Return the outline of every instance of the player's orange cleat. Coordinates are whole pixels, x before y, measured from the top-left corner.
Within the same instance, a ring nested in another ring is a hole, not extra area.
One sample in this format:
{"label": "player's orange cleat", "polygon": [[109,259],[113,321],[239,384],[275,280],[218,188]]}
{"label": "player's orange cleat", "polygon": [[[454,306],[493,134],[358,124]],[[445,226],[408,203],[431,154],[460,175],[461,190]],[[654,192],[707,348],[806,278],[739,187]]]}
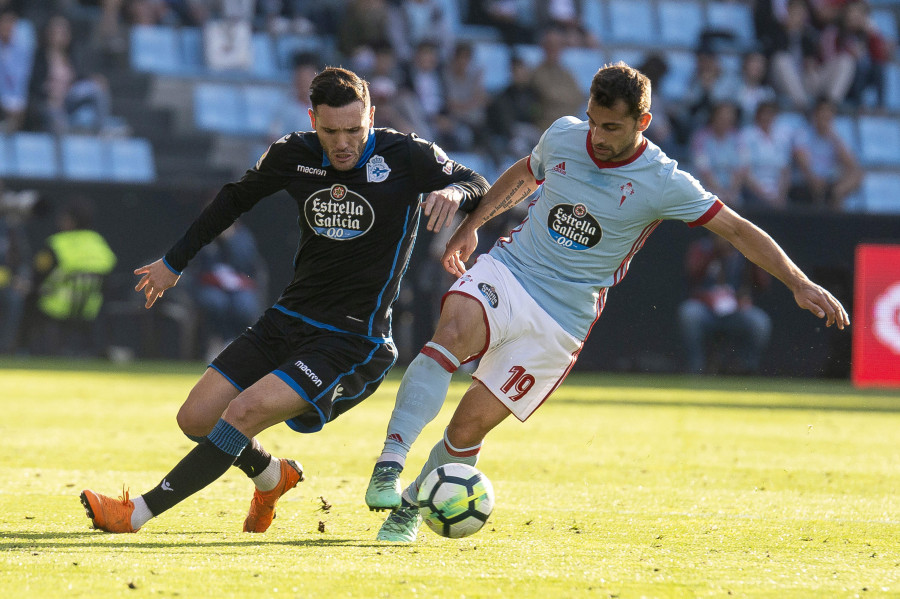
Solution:
{"label": "player's orange cleat", "polygon": [[264,492],[256,489],[253,497],[248,515],[244,522],[243,531],[261,533],[267,531],[275,516],[275,506],[280,497],[299,483],[304,480],[302,466],[293,460],[285,459],[280,459],[281,479],[274,489]]}
{"label": "player's orange cleat", "polygon": [[116,499],[99,494],[89,490],[83,490],[80,496],[81,501],[86,511],[87,515],[92,521],[94,528],[113,533],[133,533],[140,529],[132,528],[131,519],[135,504],[129,500],[129,492],[123,488],[122,496]]}

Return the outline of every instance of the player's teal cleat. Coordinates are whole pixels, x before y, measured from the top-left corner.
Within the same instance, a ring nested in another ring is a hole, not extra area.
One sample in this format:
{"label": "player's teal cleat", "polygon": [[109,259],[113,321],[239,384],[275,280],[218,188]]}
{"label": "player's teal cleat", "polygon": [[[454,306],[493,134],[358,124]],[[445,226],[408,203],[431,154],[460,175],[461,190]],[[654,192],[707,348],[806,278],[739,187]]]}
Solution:
{"label": "player's teal cleat", "polygon": [[401,467],[393,465],[376,464],[365,494],[365,501],[371,511],[381,511],[389,509],[393,510],[401,506],[401,488],[399,478]]}
{"label": "player's teal cleat", "polygon": [[381,541],[400,542],[410,543],[415,541],[417,536],[417,532],[422,523],[422,519],[417,506],[403,505],[391,513],[382,525],[377,535],[376,539]]}

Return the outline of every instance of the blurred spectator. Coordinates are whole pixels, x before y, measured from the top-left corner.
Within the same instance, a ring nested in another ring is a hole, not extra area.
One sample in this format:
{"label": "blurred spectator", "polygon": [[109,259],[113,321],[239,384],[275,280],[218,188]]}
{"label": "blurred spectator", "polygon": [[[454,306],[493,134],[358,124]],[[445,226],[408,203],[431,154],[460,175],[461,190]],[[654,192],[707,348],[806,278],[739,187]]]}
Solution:
{"label": "blurred spectator", "polygon": [[767,82],[768,72],[768,63],[764,54],[756,49],[743,54],[741,61],[741,76],[737,86],[736,97],[740,111],[739,118],[741,124],[746,125],[752,123],[755,115],[757,106],[763,101],[773,101],[777,99],[775,91]]}
{"label": "blurred spectator", "polygon": [[891,60],[891,49],[889,44],[875,26],[870,17],[868,4],[863,0],[854,0],[843,5],[837,25],[831,28],[825,35],[835,35],[836,39],[835,43],[855,60],[854,76],[846,99],[852,106],[859,106],[863,103],[865,91],[870,88],[874,91],[874,106],[883,108],[884,102],[885,76],[885,64]]}
{"label": "blurred spectator", "polygon": [[837,210],[842,209],[845,199],[860,187],[863,177],[863,172],[857,160],[834,130],[834,119],[836,115],[836,107],[832,101],[823,98],[819,100],[810,115],[808,127],[803,130],[795,149],[795,155],[801,176],[801,184],[796,192],[792,193],[792,200]]}
{"label": "blurred spectator", "polygon": [[419,133],[430,128],[423,122],[416,110],[416,104],[410,92],[402,93],[392,79],[384,76],[376,76],[370,82],[370,92],[372,104],[376,109],[375,120],[376,126],[391,128],[404,133]]}
{"label": "blurred spectator", "polygon": [[412,57],[415,47],[421,42],[427,40],[433,41],[437,44],[441,61],[445,63],[450,61],[455,47],[455,35],[448,18],[438,0],[401,0],[396,8],[393,21],[395,25],[392,38],[398,59],[402,62],[408,62]]}
{"label": "blurred spectator", "polygon": [[465,138],[449,117],[445,84],[441,71],[437,47],[432,41],[424,41],[417,46],[413,61],[407,68],[404,89],[402,93],[408,103],[416,107],[407,111],[419,112],[432,131],[417,131],[421,136],[432,139],[447,150],[460,149]]}
{"label": "blurred spectator", "polygon": [[531,72],[527,64],[519,57],[514,55],[511,60],[511,82],[506,88],[492,98],[487,108],[487,129],[491,137],[490,146],[498,157],[507,155],[517,157],[528,155],[537,143],[542,132],[535,124],[540,116],[540,105],[536,90],[531,86]]}
{"label": "blurred spectator", "polygon": [[682,142],[682,136],[678,126],[677,114],[674,115],[665,96],[662,92],[664,79],[668,72],[668,64],[662,54],[653,52],[638,66],[638,70],[648,77],[651,83],[651,104],[653,117],[650,125],[644,135],[659,146],[671,157],[676,157],[680,154]]}
{"label": "blurred spectator", "polygon": [[40,45],[36,54],[30,88],[31,109],[38,128],[57,134],[62,134],[74,129],[93,132],[110,131],[114,125],[110,115],[111,98],[107,81],[102,75],[90,71],[82,46],[74,47],[70,21],[62,15],[54,15],[45,25]]}
{"label": "blurred spectator", "polygon": [[758,105],[753,124],[743,128],[740,134],[740,150],[742,164],[746,171],[743,196],[745,204],[752,207],[765,207],[781,209],[787,207],[787,193],[790,182],[790,168],[793,143],[789,129],[774,126],[779,112],[776,102],[763,102]]}
{"label": "blurred spectator", "polygon": [[808,5],[804,0],[789,0],[784,21],[779,24],[770,38],[770,65],[772,81],[777,91],[789,100],[793,108],[805,110],[811,107],[813,97],[824,96],[837,103],[842,102],[853,80],[854,60],[850,55],[834,43],[834,38],[822,40],[810,21]]}
{"label": "blurred spectator", "polygon": [[709,122],[713,106],[725,100],[734,98],[737,92],[738,82],[733,78],[724,73],[719,56],[709,48],[701,47],[696,53],[696,62],[695,71],[683,102],[686,109],[686,119],[685,124],[692,133]]}
{"label": "blurred spectator", "polygon": [[338,49],[342,55],[351,60],[355,68],[362,72],[368,72],[374,59],[372,49],[379,44],[392,44],[392,14],[387,0],[350,0],[347,4],[338,32]]}
{"label": "blurred spectator", "polygon": [[[690,244],[686,256],[686,268],[691,297],[681,304],[678,311],[679,324],[686,354],[688,373],[703,374],[717,371],[720,367],[713,367],[714,360],[725,371],[737,374],[752,374],[757,372],[761,356],[769,341],[771,329],[771,318],[760,308],[753,305],[752,290],[769,284],[768,274],[751,263],[725,239],[715,235],[707,235]],[[721,336],[733,346],[733,361],[724,353],[717,353],[707,358],[710,341]]]}
{"label": "blurred spectator", "polygon": [[11,200],[13,194],[3,193],[0,197],[0,354],[10,353],[14,351],[27,294],[30,287],[30,254],[25,227],[25,222],[28,217],[32,202],[25,204]]}
{"label": "blurred spectator", "polygon": [[532,71],[531,84],[537,93],[540,107],[540,115],[535,124],[543,131],[559,118],[570,115],[582,117],[586,108],[586,97],[575,78],[561,62],[561,56],[565,46],[565,39],[563,34],[558,28],[548,28],[541,37],[541,45],[544,51],[544,60]]}
{"label": "blurred spectator", "polygon": [[237,222],[199,252],[196,258],[197,266],[192,283],[189,287],[192,298],[201,314],[202,321],[207,327],[204,343],[208,355],[216,356],[224,345],[230,342],[255,321],[261,311],[262,297],[260,281],[267,280],[267,272],[253,236],[249,229]]}
{"label": "blurred spectator", "polygon": [[707,190],[714,194],[728,206],[735,208],[741,205],[741,193],[746,173],[740,157],[740,149],[738,119],[738,108],[733,102],[725,101],[717,104],[713,107],[708,124],[697,131],[691,140],[691,160],[700,181]]}
{"label": "blurred spectator", "polygon": [[284,104],[276,110],[269,131],[272,138],[277,139],[290,132],[309,130],[311,126],[309,111],[312,107],[309,101],[310,85],[319,68],[319,61],[316,55],[309,53],[301,53],[294,57],[291,90]]}
{"label": "blurred spectator", "polygon": [[388,78],[396,84],[402,82],[405,76],[405,72],[399,62],[395,51],[392,45],[387,43],[379,43],[372,46],[373,54],[373,61],[369,70],[361,71],[366,78],[373,79],[381,77]]}
{"label": "blurred spectator", "polygon": [[[200,4],[205,9],[201,24],[203,35],[204,58],[207,66],[214,70],[230,70],[247,71],[252,67],[253,59],[252,37],[253,33],[252,27],[255,10],[255,0],[215,0]],[[196,2],[192,3],[185,0],[179,0],[188,4],[187,9],[200,10]]]}
{"label": "blurred spectator", "polygon": [[488,95],[484,87],[482,69],[473,63],[473,49],[470,44],[462,43],[455,48],[452,59],[444,71],[444,80],[447,92],[446,99],[449,118],[453,121],[457,131],[457,135],[460,145],[464,147],[471,147],[476,140],[476,136],[481,137],[485,123]]}
{"label": "blurred spectator", "polygon": [[104,295],[103,289],[105,280],[116,264],[116,256],[103,237],[92,229],[93,205],[86,199],[80,198],[63,208],[57,219],[58,232],[49,236],[45,241],[44,247],[35,254],[33,265],[35,277],[34,286],[26,303],[26,314],[21,335],[23,346],[36,353],[72,355],[90,355],[96,353],[96,330],[94,325],[103,303]]}
{"label": "blurred spectator", "polygon": [[498,31],[504,42],[509,45],[533,43],[535,36],[534,15],[530,13],[532,4],[518,0],[482,0],[468,3],[468,13],[466,21],[473,24],[493,26]]}
{"label": "blurred spectator", "polygon": [[536,2],[537,16],[536,22],[546,24],[559,30],[563,33],[566,47],[600,47],[599,42],[595,36],[583,26],[582,20],[583,2],[579,0],[548,0],[543,2]]}
{"label": "blurred spectator", "polygon": [[34,48],[17,27],[19,19],[18,14],[9,8],[4,8],[0,14],[0,109],[2,109],[3,129],[7,131],[15,131],[21,128],[26,113],[28,98],[28,87],[32,69]]}

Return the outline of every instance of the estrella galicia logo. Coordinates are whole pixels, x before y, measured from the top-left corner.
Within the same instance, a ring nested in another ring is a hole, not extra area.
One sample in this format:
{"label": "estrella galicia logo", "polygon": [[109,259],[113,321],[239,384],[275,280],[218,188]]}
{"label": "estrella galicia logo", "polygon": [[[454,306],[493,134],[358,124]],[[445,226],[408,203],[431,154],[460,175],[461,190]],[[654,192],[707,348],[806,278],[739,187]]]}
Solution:
{"label": "estrella galicia logo", "polygon": [[329,188],[317,191],[307,198],[304,205],[304,214],[308,224],[317,235],[338,241],[352,239],[363,235],[370,230],[374,221],[374,210],[365,198],[340,184],[335,184]]}
{"label": "estrella galicia logo", "polygon": [[597,220],[589,214],[585,205],[580,203],[575,205],[569,204],[558,204],[551,209],[548,218],[548,232],[557,244],[563,247],[580,251],[593,247],[599,243],[602,237],[602,230]]}
{"label": "estrella galicia logo", "polygon": [[482,295],[485,297],[492,308],[496,308],[499,304],[499,297],[494,287],[487,283],[482,282],[478,284],[478,288]]}
{"label": "estrella galicia logo", "polygon": [[387,179],[391,171],[390,167],[386,163],[385,159],[379,155],[373,155],[366,164],[368,182],[381,182]]}

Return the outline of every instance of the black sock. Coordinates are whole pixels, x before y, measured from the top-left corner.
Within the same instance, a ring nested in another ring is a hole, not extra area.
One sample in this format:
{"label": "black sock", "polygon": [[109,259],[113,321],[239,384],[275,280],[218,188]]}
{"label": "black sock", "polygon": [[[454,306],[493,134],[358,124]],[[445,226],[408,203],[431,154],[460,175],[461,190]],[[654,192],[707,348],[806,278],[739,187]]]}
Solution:
{"label": "black sock", "polygon": [[234,463],[234,465],[243,471],[248,477],[252,478],[262,473],[265,468],[270,464],[272,457],[261,445],[254,437],[248,446],[243,450]]}
{"label": "black sock", "polygon": [[234,463],[235,457],[223,451],[207,440],[205,440],[193,449],[171,470],[155,488],[143,495],[144,500],[155,517],[215,481]]}
{"label": "black sock", "polygon": [[208,437],[193,449],[166,475],[158,486],[142,496],[153,515],[157,516],[194,493],[206,487],[225,473],[241,452],[249,443],[249,439],[221,418]]}

